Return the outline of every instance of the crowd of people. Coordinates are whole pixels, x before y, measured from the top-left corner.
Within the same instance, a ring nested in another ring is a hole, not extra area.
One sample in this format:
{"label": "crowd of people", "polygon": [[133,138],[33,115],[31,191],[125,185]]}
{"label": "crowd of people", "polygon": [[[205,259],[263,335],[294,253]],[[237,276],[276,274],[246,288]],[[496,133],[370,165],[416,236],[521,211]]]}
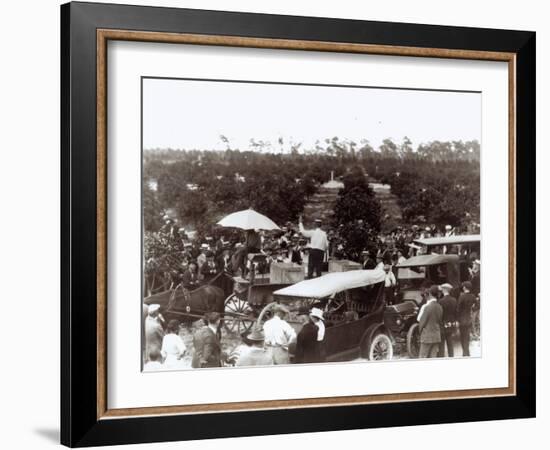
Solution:
{"label": "crowd of people", "polygon": [[313,307],[308,316],[308,320],[297,334],[294,329],[285,319],[290,312],[283,306],[276,304],[272,310],[272,317],[261,326],[254,326],[251,331],[242,336],[242,343],[228,353],[224,352],[218,331],[220,327],[221,315],[216,312],[208,312],[192,336],[192,349],[189,353],[180,332],[180,323],[176,320],[171,320],[164,329],[164,320],[159,311],[159,305],[148,305],[145,320],[145,350],[144,371],[172,370],[186,368],[182,358],[187,355],[191,357],[191,368],[202,368],[229,366],[261,366],[287,364],[291,363],[291,352],[294,356],[293,363],[308,363],[321,362],[325,359],[323,346],[324,334],[323,310]]}
{"label": "crowd of people", "polygon": [[[274,231],[252,230],[241,231],[221,228],[202,239],[190,239],[184,228],[178,227],[176,222],[166,215],[164,226],[158,231],[165,246],[173,249],[173,262],[163,275],[172,287],[181,284],[187,288],[192,289],[203,283],[207,283],[220,272],[243,276],[247,275],[252,263],[246,256],[250,254],[261,254],[266,256],[254,266],[259,273],[268,273],[271,262],[285,262],[305,266],[308,279],[319,275],[326,270],[326,264],[329,258],[345,259],[340,235],[337,228],[329,226],[318,219],[314,221],[314,229],[305,229],[301,217],[297,225],[289,222],[279,230]],[[376,239],[367,248],[359,249],[362,267],[366,269],[380,268],[388,271],[405,259],[422,253],[424,249],[413,242],[418,239],[468,233],[479,233],[479,224],[472,224],[465,229],[461,229],[448,225],[440,228],[434,225],[421,227],[417,225],[405,227],[400,226],[390,232],[379,233]],[[455,248],[433,250],[438,253],[451,253],[457,251]],[[150,258],[146,263],[146,268],[155,266],[154,258]],[[472,262],[478,259],[478,255],[468,255]],[[394,280],[388,281],[394,285]]]}
{"label": "crowd of people", "polygon": [[472,310],[476,305],[478,298],[473,292],[472,282],[468,281],[461,282],[458,299],[452,295],[453,287],[450,283],[430,286],[426,291],[426,301],[422,306],[417,317],[420,333],[419,358],[444,357],[454,357],[454,344],[457,334],[462,350],[462,356],[470,356],[470,343],[472,323]]}
{"label": "crowd of people", "polygon": [[[152,370],[181,368],[184,355],[191,356],[191,367],[219,367],[223,365],[249,366],[256,365],[288,364],[292,353],[295,363],[323,362],[324,358],[324,325],[323,310],[313,307],[306,322],[297,334],[287,321],[288,311],[283,305],[275,305],[271,318],[260,327],[253,327],[250,333],[242,337],[242,343],[228,354],[223,353],[220,338],[220,314],[216,312],[207,313],[202,324],[194,333],[190,353],[180,335],[180,325],[175,319],[165,324],[157,304],[146,307],[144,324],[145,334],[144,370]],[[320,277],[329,257],[338,259],[340,249],[338,229],[326,229],[321,220],[315,220],[313,229],[304,228],[301,218],[296,226],[288,222],[281,230],[270,232],[250,230],[238,232],[224,232],[200,241],[189,239],[184,229],[177,227],[175,221],[166,216],[164,225],[159,232],[165,240],[180,248],[178,266],[169,273],[171,283],[192,290],[223,272],[246,277],[253,267],[260,273],[268,273],[270,265],[275,261],[303,265],[307,278]],[[467,257],[468,279],[459,286],[447,284],[424,286],[424,300],[417,317],[420,333],[420,357],[454,356],[454,343],[458,334],[463,356],[469,356],[470,338],[472,324],[471,311],[479,301],[480,269],[481,262],[476,252],[470,252]],[[429,237],[450,236],[460,231],[449,225],[440,230],[435,227],[420,227],[413,225],[409,227],[398,227],[390,232],[379,234],[377,241],[361,251],[360,268],[383,270],[386,274],[384,284],[386,302],[392,305],[397,284],[396,265],[410,257],[421,254],[426,249],[415,244],[415,240]],[[459,253],[460,249],[452,247],[435,249],[444,253]],[[263,255],[257,265],[249,255]],[[468,232],[480,232],[474,228]]]}

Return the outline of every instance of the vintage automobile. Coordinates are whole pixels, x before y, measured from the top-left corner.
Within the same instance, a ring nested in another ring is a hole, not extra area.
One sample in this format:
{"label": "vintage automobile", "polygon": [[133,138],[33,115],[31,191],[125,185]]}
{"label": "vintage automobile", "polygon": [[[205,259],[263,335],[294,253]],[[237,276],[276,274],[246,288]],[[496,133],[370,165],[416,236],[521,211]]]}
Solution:
{"label": "vintage automobile", "polygon": [[411,358],[418,357],[419,347],[419,331],[416,317],[423,302],[423,290],[430,285],[448,283],[458,288],[460,283],[459,256],[452,254],[439,255],[429,254],[412,257],[397,265],[397,278],[398,292],[396,297],[398,300],[396,304],[387,306],[385,311],[384,320],[385,325],[391,332],[395,340],[406,344],[407,352]]}
{"label": "vintage automobile", "polygon": [[426,238],[417,239],[413,242],[421,247],[425,247],[425,253],[435,253],[442,254],[445,248],[447,254],[454,247],[456,247],[456,254],[469,254],[473,252],[477,253],[479,256],[480,246],[480,237],[479,233],[474,235],[454,235],[450,236]]}
{"label": "vintage automobile", "polygon": [[423,254],[456,254],[460,256],[459,264],[460,278],[464,281],[468,276],[468,268],[472,260],[480,258],[480,234],[473,235],[461,235],[418,239],[413,242],[420,247]]}
{"label": "vintage automobile", "polygon": [[257,320],[259,326],[270,316],[272,307],[277,303],[285,305],[290,311],[289,322],[298,333],[305,322],[310,309],[314,306],[321,308],[324,312],[326,330],[324,342],[326,361],[343,361],[353,359],[359,356],[372,360],[392,359],[393,355],[393,346],[390,333],[384,323],[385,302],[383,289],[385,273],[379,270],[357,270],[355,271],[330,273],[314,279],[302,281],[273,292],[274,301],[264,307]]}

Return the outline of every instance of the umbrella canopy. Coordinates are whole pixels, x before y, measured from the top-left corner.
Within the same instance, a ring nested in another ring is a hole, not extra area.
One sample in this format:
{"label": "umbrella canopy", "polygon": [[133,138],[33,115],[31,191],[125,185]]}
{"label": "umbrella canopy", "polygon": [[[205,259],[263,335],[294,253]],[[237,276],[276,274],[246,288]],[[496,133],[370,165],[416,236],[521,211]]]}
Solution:
{"label": "umbrella canopy", "polygon": [[236,212],[229,215],[220,220],[217,224],[224,227],[232,227],[247,230],[253,229],[270,230],[279,230],[280,228],[269,218],[251,209]]}

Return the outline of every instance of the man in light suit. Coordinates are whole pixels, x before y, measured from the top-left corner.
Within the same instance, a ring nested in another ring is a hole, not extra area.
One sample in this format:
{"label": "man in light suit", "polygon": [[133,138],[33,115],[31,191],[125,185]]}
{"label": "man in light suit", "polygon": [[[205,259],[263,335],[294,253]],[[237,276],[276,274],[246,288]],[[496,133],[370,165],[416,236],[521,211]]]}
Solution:
{"label": "man in light suit", "polygon": [[430,287],[428,301],[422,307],[418,315],[417,319],[419,323],[420,337],[420,343],[419,358],[427,358],[436,357],[439,351],[439,347],[441,340],[441,325],[443,314],[443,310],[437,299],[439,292],[439,286],[435,285]]}

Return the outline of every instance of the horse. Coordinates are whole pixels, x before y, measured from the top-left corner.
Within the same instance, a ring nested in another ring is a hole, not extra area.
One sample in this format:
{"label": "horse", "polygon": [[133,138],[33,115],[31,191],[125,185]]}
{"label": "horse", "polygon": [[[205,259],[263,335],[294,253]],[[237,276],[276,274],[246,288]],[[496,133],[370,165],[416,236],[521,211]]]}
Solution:
{"label": "horse", "polygon": [[176,319],[181,320],[185,318],[196,319],[203,317],[207,312],[216,312],[223,315],[225,295],[223,290],[219,287],[208,285],[201,286],[194,290],[190,291],[185,290],[182,285],[178,285],[175,289],[165,291],[161,293],[152,295],[144,299],[144,304],[148,305],[153,304],[159,304],[161,313],[166,320]]}

